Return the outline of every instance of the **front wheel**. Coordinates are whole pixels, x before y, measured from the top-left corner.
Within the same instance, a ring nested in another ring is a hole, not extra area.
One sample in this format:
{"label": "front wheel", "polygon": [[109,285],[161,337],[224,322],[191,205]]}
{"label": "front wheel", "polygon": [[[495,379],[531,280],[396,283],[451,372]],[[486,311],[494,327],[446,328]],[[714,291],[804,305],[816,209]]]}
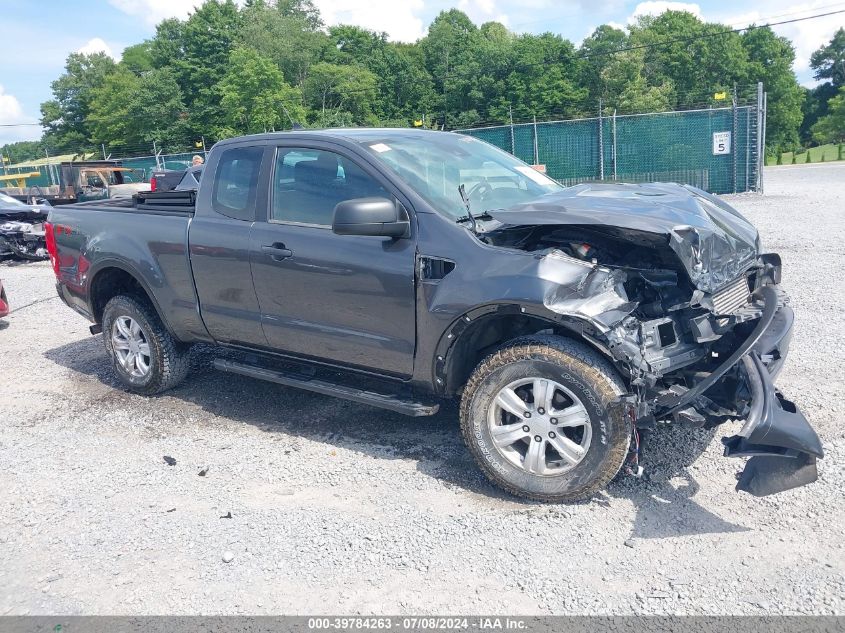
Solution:
{"label": "front wheel", "polygon": [[516,339],[483,361],[474,371],[464,391],[461,406],[461,425],[464,439],[481,469],[494,484],[517,496],[545,502],[571,502],[588,497],[604,488],[620,469],[627,454],[631,435],[630,423],[610,411],[609,405],[626,391],[612,364],[582,343],[551,335]]}
{"label": "front wheel", "polygon": [[103,336],[106,349],[110,356],[118,379],[130,390],[145,395],[152,395],[174,387],[185,378],[189,367],[188,346],[177,341],[167,330],[154,310],[149,304],[134,297],[121,295],[113,298],[106,304],[103,314]]}

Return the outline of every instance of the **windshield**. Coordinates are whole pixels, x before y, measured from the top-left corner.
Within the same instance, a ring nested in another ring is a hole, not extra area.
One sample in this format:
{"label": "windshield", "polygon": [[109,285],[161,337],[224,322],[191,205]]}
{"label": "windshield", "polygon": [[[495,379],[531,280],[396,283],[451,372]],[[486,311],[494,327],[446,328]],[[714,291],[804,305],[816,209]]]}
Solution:
{"label": "windshield", "polygon": [[455,220],[468,215],[458,190],[459,185],[464,184],[473,215],[480,215],[490,210],[507,208],[562,189],[561,185],[509,154],[487,143],[471,137],[453,133],[440,132],[412,135],[380,130],[369,135],[361,135],[356,139],[389,168],[407,183],[439,212]]}
{"label": "windshield", "polygon": [[0,201],[4,206],[11,207],[22,207],[29,208],[25,204],[6,194],[0,191]]}

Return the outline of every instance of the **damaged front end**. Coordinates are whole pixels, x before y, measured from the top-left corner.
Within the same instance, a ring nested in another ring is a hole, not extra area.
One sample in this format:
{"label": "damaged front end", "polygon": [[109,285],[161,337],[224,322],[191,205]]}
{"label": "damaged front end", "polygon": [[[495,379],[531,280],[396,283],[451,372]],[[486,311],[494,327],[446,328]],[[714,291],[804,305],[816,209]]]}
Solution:
{"label": "damaged front end", "polygon": [[736,488],[761,497],[816,481],[816,459],[824,456],[820,440],[803,415],[773,384],[788,351],[794,316],[780,287],[781,263],[777,254],[761,254],[756,230],[741,215],[707,193],[676,185],[612,185],[582,185],[519,208],[494,213],[482,239],[489,244],[533,252],[544,257],[538,272],[543,279],[553,283],[559,262],[576,260],[589,269],[576,286],[550,283],[543,304],[552,312],[587,321],[593,326],[582,334],[615,361],[628,380],[630,393],[618,402],[639,431],[667,422],[708,429],[730,420],[745,420],[739,434],[723,439],[725,456],[750,457]]}

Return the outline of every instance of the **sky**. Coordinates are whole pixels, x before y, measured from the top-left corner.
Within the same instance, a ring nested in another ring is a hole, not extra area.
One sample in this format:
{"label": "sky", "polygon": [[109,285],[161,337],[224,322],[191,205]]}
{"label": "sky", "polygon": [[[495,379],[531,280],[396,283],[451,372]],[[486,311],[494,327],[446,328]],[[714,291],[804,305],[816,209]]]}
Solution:
{"label": "sky", "polygon": [[[185,18],[203,0],[0,0],[0,127],[0,145],[18,140],[38,139],[42,130],[37,126],[4,127],[10,124],[38,122],[40,103],[51,97],[50,83],[61,74],[68,53],[103,51],[119,60],[123,48],[153,36],[156,23],[167,17]],[[618,0],[314,0],[327,24],[348,23],[387,33],[393,40],[410,42],[424,36],[428,25],[439,12],[457,6],[479,25],[490,20],[500,21],[514,32],[555,32],[578,44],[600,24],[609,23],[621,28],[643,14],[658,14],[668,9],[686,10],[708,21],[716,21],[739,28],[754,23],[774,22],[845,9],[845,0],[701,0],[697,2]],[[815,85],[808,65],[811,53],[830,40],[837,28],[845,26],[845,12],[836,15],[774,27],[777,32],[790,38],[796,47],[795,71],[802,85]]]}

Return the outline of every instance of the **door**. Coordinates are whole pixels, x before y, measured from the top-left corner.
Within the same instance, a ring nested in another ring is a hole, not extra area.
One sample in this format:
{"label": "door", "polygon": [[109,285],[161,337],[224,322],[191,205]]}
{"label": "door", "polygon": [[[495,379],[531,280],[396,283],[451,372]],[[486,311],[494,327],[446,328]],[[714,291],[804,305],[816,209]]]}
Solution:
{"label": "door", "polygon": [[253,228],[251,243],[253,280],[260,307],[264,333],[271,347],[280,351],[399,376],[412,374],[415,342],[415,287],[414,282],[415,244],[413,239],[335,235],[331,229],[334,206],[342,200],[366,197],[394,197],[377,173],[341,152],[305,147],[277,147],[267,217],[259,220]]}
{"label": "door", "polygon": [[221,151],[216,164],[209,165],[214,182],[207,188],[201,188],[197,204],[197,211],[189,226],[188,235],[191,263],[202,319],[211,336],[218,342],[256,346],[267,346],[260,320],[260,310],[252,283],[250,259],[250,235],[255,221],[257,205],[266,206],[266,197],[259,183],[268,181],[261,176],[264,146],[234,146]]}

